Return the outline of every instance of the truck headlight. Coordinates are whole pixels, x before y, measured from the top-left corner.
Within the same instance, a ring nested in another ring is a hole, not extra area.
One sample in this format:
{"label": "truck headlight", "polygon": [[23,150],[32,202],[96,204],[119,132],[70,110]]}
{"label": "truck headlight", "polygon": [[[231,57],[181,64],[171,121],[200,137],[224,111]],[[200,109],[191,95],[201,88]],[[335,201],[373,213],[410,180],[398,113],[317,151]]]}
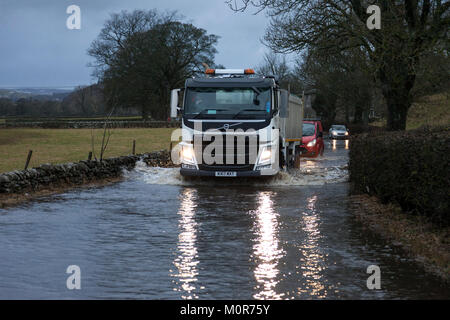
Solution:
{"label": "truck headlight", "polygon": [[188,163],[195,163],[193,146],[191,145],[184,145],[182,146],[181,155],[181,159],[180,159],[183,164],[183,162]]}
{"label": "truck headlight", "polygon": [[271,150],[269,149],[265,149],[262,153],[260,159],[261,162],[264,162],[270,160],[271,156]]}
{"label": "truck headlight", "polygon": [[271,161],[272,155],[272,151],[271,147],[264,147],[264,148],[261,153],[259,159],[258,164],[266,163],[270,163]]}
{"label": "truck headlight", "polygon": [[316,145],[316,139],[314,139],[307,144],[308,147],[312,147]]}

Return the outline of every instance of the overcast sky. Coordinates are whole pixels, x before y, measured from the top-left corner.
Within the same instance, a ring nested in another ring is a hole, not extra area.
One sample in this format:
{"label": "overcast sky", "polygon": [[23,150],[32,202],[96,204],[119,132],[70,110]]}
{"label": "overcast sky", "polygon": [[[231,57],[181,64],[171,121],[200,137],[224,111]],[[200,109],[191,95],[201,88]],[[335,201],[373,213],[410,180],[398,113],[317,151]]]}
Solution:
{"label": "overcast sky", "polygon": [[[72,86],[89,84],[96,81],[91,76],[92,69],[86,66],[91,59],[86,52],[92,41],[96,38],[109,14],[126,10],[143,9],[176,10],[185,16],[185,20],[193,24],[221,37],[217,47],[216,63],[222,64],[229,68],[255,67],[262,61],[264,52],[268,50],[261,42],[268,20],[263,12],[253,16],[254,9],[244,13],[235,13],[225,4],[225,0],[54,0],[0,0],[0,87],[17,86],[51,87],[58,86]],[[74,4],[81,8],[81,30],[68,30],[65,22],[69,16],[66,12],[67,7]]]}

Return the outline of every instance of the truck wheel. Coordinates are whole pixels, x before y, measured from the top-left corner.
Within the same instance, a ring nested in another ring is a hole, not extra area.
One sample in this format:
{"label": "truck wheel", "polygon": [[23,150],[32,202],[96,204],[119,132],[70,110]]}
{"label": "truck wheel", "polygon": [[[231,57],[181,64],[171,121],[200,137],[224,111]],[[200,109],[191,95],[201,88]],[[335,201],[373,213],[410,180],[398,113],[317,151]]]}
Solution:
{"label": "truck wheel", "polygon": [[301,147],[297,146],[295,148],[294,166],[295,169],[299,169],[300,167],[300,163],[301,155],[300,148]]}

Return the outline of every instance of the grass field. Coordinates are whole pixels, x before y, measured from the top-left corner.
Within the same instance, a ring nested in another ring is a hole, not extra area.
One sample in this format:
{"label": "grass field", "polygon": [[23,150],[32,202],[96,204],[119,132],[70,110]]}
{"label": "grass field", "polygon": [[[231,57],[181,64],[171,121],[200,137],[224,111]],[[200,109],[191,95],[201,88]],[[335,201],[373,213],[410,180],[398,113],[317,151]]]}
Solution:
{"label": "grass field", "polygon": [[[450,124],[450,101],[449,94],[439,94],[423,97],[412,105],[408,112],[408,116],[407,120],[406,129],[409,130],[415,129],[425,125],[436,126],[446,125]],[[372,125],[379,126],[386,126],[386,119],[371,123]]]}
{"label": "grass field", "polygon": [[[59,163],[72,162],[87,159],[88,154],[91,150],[91,129],[0,129],[0,172],[5,172],[24,168],[28,151],[33,149],[33,155],[29,167],[35,167],[45,163]],[[169,149],[170,143],[170,138],[173,128],[141,128],[137,129],[114,129],[107,149],[104,158],[131,154],[133,141],[136,140],[136,153],[141,153],[164,149]],[[94,130],[95,152],[98,158],[99,156],[103,132],[102,128]]]}
{"label": "grass field", "polygon": [[414,129],[424,125],[437,126],[450,124],[450,99],[448,94],[439,94],[422,98],[422,99],[412,105],[408,113],[407,125],[407,129]]}

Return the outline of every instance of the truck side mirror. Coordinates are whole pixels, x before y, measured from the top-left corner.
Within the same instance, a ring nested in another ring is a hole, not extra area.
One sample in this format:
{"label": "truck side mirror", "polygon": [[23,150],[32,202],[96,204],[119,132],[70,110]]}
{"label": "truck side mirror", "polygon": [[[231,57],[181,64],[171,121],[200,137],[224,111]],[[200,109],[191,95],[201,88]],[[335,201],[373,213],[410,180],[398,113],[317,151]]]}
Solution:
{"label": "truck side mirror", "polygon": [[289,92],[286,90],[281,89],[280,92],[280,102],[279,106],[280,110],[280,117],[283,118],[288,118],[289,116]]}
{"label": "truck side mirror", "polygon": [[172,118],[176,118],[178,115],[178,111],[180,110],[179,103],[179,92],[183,89],[175,89],[171,90],[170,112],[171,119]]}

